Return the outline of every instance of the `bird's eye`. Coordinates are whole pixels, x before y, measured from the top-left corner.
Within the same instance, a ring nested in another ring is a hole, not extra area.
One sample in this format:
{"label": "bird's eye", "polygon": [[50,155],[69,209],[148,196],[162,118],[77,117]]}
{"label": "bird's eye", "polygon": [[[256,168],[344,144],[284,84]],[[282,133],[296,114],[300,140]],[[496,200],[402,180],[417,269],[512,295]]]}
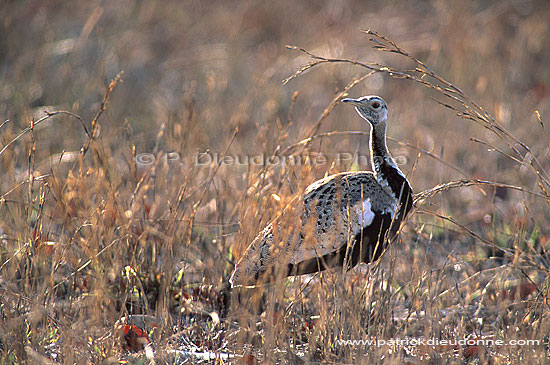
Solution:
{"label": "bird's eye", "polygon": [[371,104],[371,105],[374,109],[378,109],[380,107],[380,103],[376,101]]}

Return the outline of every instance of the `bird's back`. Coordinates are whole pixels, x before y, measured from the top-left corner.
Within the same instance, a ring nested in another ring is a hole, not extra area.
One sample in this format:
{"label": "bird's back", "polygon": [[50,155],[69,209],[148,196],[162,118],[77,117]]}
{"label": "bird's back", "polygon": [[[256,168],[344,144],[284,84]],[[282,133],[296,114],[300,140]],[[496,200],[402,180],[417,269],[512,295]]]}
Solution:
{"label": "bird's back", "polygon": [[[381,186],[372,172],[346,172],[329,176],[310,185],[301,199],[301,203],[287,209],[261,232],[250,245],[237,265],[231,279],[232,285],[249,285],[257,283],[258,279],[269,281],[276,277],[314,272],[333,266],[339,266],[343,264],[345,256],[349,255],[351,266],[361,261],[369,261],[379,256],[384,247],[374,247],[379,242],[383,242],[384,234],[392,223],[398,205],[397,199]],[[375,252],[361,252],[365,242],[370,246],[366,250],[378,250]],[[364,243],[353,246],[357,241]],[[394,222],[395,227],[400,222]]]}

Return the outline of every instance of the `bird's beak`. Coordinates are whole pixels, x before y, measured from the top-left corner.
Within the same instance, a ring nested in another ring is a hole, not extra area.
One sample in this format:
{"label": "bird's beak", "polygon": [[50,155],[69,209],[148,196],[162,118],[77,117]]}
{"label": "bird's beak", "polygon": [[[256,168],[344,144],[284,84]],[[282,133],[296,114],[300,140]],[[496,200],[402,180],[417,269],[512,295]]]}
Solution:
{"label": "bird's beak", "polygon": [[360,106],[360,102],[355,99],[351,98],[345,98],[340,101],[342,102],[349,103],[355,106]]}

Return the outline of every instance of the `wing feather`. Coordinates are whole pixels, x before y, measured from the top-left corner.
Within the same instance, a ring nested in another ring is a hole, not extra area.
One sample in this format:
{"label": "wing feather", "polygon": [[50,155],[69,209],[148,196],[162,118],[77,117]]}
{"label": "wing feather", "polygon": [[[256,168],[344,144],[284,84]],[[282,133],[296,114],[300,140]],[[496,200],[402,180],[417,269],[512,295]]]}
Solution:
{"label": "wing feather", "polygon": [[[348,172],[330,176],[315,182],[306,189],[302,200],[302,206],[284,212],[264,229],[252,242],[237,265],[230,280],[233,285],[251,285],[263,274],[274,269],[275,265],[284,268],[338,252],[365,229],[375,221],[375,217],[389,213],[393,216],[397,205],[393,198],[380,186],[371,172]],[[388,206],[394,206],[393,211],[388,212]]]}

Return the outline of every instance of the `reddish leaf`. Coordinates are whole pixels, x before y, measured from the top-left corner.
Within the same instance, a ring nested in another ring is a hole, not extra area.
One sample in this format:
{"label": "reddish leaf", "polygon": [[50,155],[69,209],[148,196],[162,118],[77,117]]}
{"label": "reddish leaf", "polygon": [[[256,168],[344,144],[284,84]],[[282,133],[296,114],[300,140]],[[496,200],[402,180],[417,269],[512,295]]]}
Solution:
{"label": "reddish leaf", "polygon": [[244,355],[241,361],[242,364],[248,365],[252,365],[257,364],[257,360],[256,360],[255,356],[254,356],[250,354],[246,354],[248,355]]}
{"label": "reddish leaf", "polygon": [[470,360],[479,356],[482,350],[481,346],[477,345],[469,345],[463,350],[463,354],[465,358],[465,359]]}
{"label": "reddish leaf", "polygon": [[502,291],[501,292],[501,299],[510,299],[512,300],[517,299],[522,300],[526,299],[529,295],[537,290],[537,286],[530,282],[525,282],[515,286],[511,287]]}
{"label": "reddish leaf", "polygon": [[120,327],[122,335],[124,339],[123,347],[127,350],[136,352],[141,351],[145,348],[146,345],[152,343],[147,334],[147,333],[140,328],[134,325],[127,325],[125,324]]}

